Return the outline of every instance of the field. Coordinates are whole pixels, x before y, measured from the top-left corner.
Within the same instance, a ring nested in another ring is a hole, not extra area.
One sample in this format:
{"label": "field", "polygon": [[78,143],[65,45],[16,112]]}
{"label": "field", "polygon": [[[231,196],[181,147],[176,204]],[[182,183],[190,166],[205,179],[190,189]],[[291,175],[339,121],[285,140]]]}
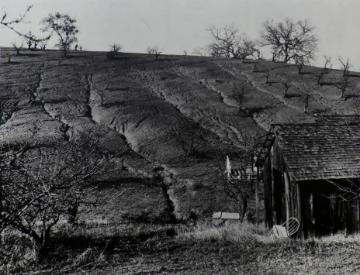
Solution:
{"label": "field", "polygon": [[[0,144],[20,145],[24,143],[32,145],[29,155],[36,155],[36,148],[46,148],[51,156],[57,141],[70,141],[84,133],[98,135],[101,149],[109,156],[114,166],[101,176],[87,194],[98,203],[81,209],[77,228],[60,227],[53,244],[58,254],[49,256],[45,263],[31,268],[44,273],[93,272],[93,274],[106,273],[181,273],[185,274],[232,273],[341,273],[354,272],[360,268],[356,257],[360,244],[358,236],[345,237],[340,235],[327,239],[300,241],[273,241],[265,229],[256,229],[246,224],[239,227],[212,228],[208,225],[201,228],[188,224],[208,220],[214,211],[238,211],[238,204],[226,197],[222,185],[225,157],[229,155],[235,167],[248,142],[259,142],[272,123],[289,122],[312,122],[317,116],[334,114],[349,115],[357,114],[360,101],[360,74],[353,72],[348,76],[349,86],[342,97],[336,85],[342,78],[342,71],[330,70],[319,80],[322,69],[306,65],[301,74],[295,65],[264,61],[245,61],[205,57],[165,55],[156,60],[153,55],[121,53],[114,59],[109,60],[104,52],[73,52],[64,60],[59,51],[22,51],[20,55],[15,55],[12,49],[1,49],[0,66]],[[154,169],[164,168],[166,186],[155,185],[153,181]],[[164,224],[164,216],[173,215],[180,221],[177,225]],[[13,271],[22,270],[21,264],[8,267]],[[167,213],[169,200],[174,207],[173,213]],[[305,111],[305,99],[310,103]],[[248,207],[253,211],[253,200]],[[13,54],[9,63],[7,54]]]}
{"label": "field", "polygon": [[[257,228],[251,224],[234,224],[217,227],[207,223],[196,226],[189,226],[181,225],[175,227],[155,225],[127,225],[126,228],[112,225],[83,228],[68,230],[64,228],[53,243],[57,248],[55,253],[50,254],[42,264],[31,267],[33,274],[138,274],[320,274],[344,274],[355,273],[359,271],[358,251],[360,247],[360,240],[359,235],[345,236],[340,234],[319,239],[299,240],[275,240],[268,231],[261,227]],[[10,272],[20,272],[25,258],[16,266],[8,266]]]}
{"label": "field", "polygon": [[[81,132],[99,135],[103,151],[109,153],[119,169],[111,170],[102,178],[104,197],[107,190],[119,192],[119,201],[132,191],[123,192],[122,183],[134,181],[134,191],[145,187],[143,181],[150,178],[154,167],[164,166],[170,180],[168,193],[175,206],[178,219],[185,219],[192,213],[208,216],[214,211],[234,210],[234,206],[225,201],[223,192],[219,187],[224,167],[225,156],[229,155],[234,164],[248,142],[261,142],[261,137],[272,123],[313,121],[316,116],[323,114],[358,114],[360,75],[352,72],[349,78],[350,85],[342,99],[340,90],[334,84],[342,78],[342,71],[332,70],[324,75],[319,86],[318,77],[322,69],[314,67],[305,67],[300,75],[296,66],[290,64],[276,63],[261,60],[256,62],[188,56],[162,56],[157,62],[152,55],[122,53],[115,59],[109,60],[104,52],[73,52],[68,59],[62,59],[58,51],[22,51],[19,56],[13,55],[9,64],[6,56],[13,53],[11,49],[2,49],[0,64],[0,134],[2,142],[8,144],[26,143],[41,147],[53,144],[56,140],[71,140]],[[151,201],[157,201],[158,194],[156,189],[148,193]],[[309,99],[308,110],[304,113],[304,103],[307,95]],[[289,89],[284,96],[284,82],[291,84]],[[107,189],[107,181],[113,188]]]}

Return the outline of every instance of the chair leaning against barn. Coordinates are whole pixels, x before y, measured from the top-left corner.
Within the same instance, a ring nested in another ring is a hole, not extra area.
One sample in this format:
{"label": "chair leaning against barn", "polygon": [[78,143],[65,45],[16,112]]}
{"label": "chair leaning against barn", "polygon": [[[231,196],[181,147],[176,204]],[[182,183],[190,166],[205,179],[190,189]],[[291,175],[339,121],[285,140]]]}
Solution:
{"label": "chair leaning against barn", "polygon": [[292,217],[280,225],[277,225],[273,226],[272,231],[274,237],[277,238],[289,238],[298,232],[299,228],[300,228],[300,224],[299,220],[293,217]]}

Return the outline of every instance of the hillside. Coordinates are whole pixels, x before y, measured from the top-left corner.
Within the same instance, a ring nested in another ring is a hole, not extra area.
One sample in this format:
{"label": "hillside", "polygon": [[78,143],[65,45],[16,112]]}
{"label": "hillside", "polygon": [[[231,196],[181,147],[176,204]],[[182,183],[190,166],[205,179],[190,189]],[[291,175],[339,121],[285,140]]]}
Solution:
{"label": "hillside", "polygon": [[[233,205],[226,200],[219,184],[225,156],[230,155],[236,161],[236,156],[241,153],[244,144],[263,135],[272,123],[313,121],[315,116],[323,114],[357,114],[360,101],[360,74],[352,73],[349,77],[350,85],[343,98],[339,89],[333,85],[342,79],[342,71],[332,70],[326,74],[318,86],[318,78],[321,68],[305,67],[300,75],[296,66],[265,61],[250,62],[204,57],[180,56],[163,56],[157,61],[150,55],[121,53],[115,60],[108,60],[104,52],[73,52],[70,58],[61,59],[58,51],[23,51],[21,55],[11,57],[11,63],[7,63],[7,55],[11,50],[2,48],[0,63],[0,143],[13,144],[25,143],[50,147],[58,140],[71,140],[81,132],[99,135],[102,149],[111,155],[118,167],[105,175],[90,195],[99,198],[103,203],[93,211],[93,219],[117,220],[121,215],[159,217],[165,210],[166,199],[160,187],[152,185],[150,179],[154,167],[163,166],[166,170],[168,182],[168,194],[175,207],[176,216],[186,219],[191,213],[207,215],[215,210],[230,210]],[[285,97],[283,82],[292,83]],[[304,113],[304,103],[307,96],[309,102],[308,111]]]}

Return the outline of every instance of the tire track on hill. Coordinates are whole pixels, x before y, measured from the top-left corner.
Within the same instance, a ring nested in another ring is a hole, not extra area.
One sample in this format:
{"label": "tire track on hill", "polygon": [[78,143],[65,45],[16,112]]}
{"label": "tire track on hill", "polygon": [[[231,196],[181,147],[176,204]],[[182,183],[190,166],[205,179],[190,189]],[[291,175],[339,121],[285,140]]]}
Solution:
{"label": "tire track on hill", "polygon": [[[214,85],[208,79],[202,78],[203,79],[198,78],[193,74],[187,71],[187,69],[182,66],[176,66],[173,70],[180,78],[184,78],[187,80],[189,80],[195,84],[199,84],[208,90],[213,92],[219,95],[220,101],[228,108],[234,110],[234,112],[240,112],[240,104],[234,104],[230,97],[226,95],[223,91],[219,89]],[[244,138],[245,134],[235,127],[229,123],[224,122],[218,115],[214,116],[214,121],[216,121],[228,138],[228,139],[232,141],[232,145],[234,145],[240,148],[243,148],[243,144],[245,143]],[[251,119],[256,126],[260,125],[254,120],[252,116],[247,116],[245,117]],[[219,136],[221,134],[215,133]]]}
{"label": "tire track on hill", "polygon": [[42,83],[44,79],[43,75],[46,66],[45,62],[42,62],[40,67],[39,70],[37,77],[38,78],[35,87],[31,90],[30,99],[30,104],[37,103],[35,102],[40,102],[43,110],[45,114],[47,114],[52,120],[57,121],[61,124],[61,126],[59,130],[63,133],[63,136],[66,141],[70,141],[71,138],[69,132],[70,127],[67,123],[62,120],[61,116],[56,116],[51,113],[46,107],[46,103],[43,99],[38,97],[39,92],[42,87]]}
{"label": "tire track on hill", "polygon": [[101,100],[100,98],[100,103],[99,105],[98,98],[100,97],[99,94],[96,89],[93,80],[93,74],[85,74],[86,86],[87,99],[86,104],[88,111],[89,112],[87,112],[91,122],[96,126],[105,127],[110,131],[117,134],[120,138],[124,140],[128,147],[133,151],[140,157],[147,161],[148,161],[146,158],[134,150],[131,144],[127,139],[125,135],[121,134],[115,129],[114,129],[107,125],[103,124],[95,118],[94,113],[94,108],[99,107],[97,106],[101,105]]}
{"label": "tire track on hill", "polygon": [[[292,105],[287,102],[282,96],[278,96],[266,89],[258,85],[256,81],[252,80],[250,75],[244,71],[240,71],[238,74],[231,69],[227,68],[218,62],[213,61],[219,68],[230,74],[235,78],[240,80],[239,74],[244,77],[247,84],[254,89],[259,92],[271,96],[276,101],[272,104],[270,109],[276,110],[276,109],[280,110],[280,113],[284,113],[284,107],[295,111],[295,118],[299,115],[303,117],[302,120],[307,121],[313,119],[313,116],[309,115],[310,114],[305,114],[303,109]],[[263,129],[268,130],[271,123],[278,122],[278,121],[269,120],[268,122],[264,121],[264,115],[269,116],[269,114],[265,114],[261,112],[256,115],[252,115],[253,120]],[[293,119],[289,120],[293,122]],[[273,113],[276,114],[277,112]]]}
{"label": "tire track on hill", "polygon": [[296,88],[306,95],[307,95],[317,103],[325,108],[326,112],[326,113],[333,114],[339,114],[334,106],[329,104],[329,103],[324,96],[321,95],[321,93],[317,92],[317,89],[311,89],[311,93],[307,91],[304,91],[302,88],[295,84],[294,87]]}
{"label": "tire track on hill", "polygon": [[[155,165],[163,168],[165,173],[167,173],[169,178],[171,179],[170,182],[165,183],[165,180],[158,186],[161,187],[164,198],[167,202],[168,205],[171,205],[169,213],[176,221],[177,217],[177,212],[180,210],[176,208],[177,203],[177,199],[174,195],[172,190],[177,184],[178,179],[176,175],[172,171],[162,164],[152,161],[137,151],[126,136],[125,131],[121,134],[116,127],[112,127],[111,124],[102,123],[95,118],[94,113],[94,109],[101,106],[101,98],[99,101],[99,94],[97,89],[94,84],[92,76],[91,77],[87,76],[86,78],[88,82],[88,99],[87,103],[91,113],[91,118],[93,122],[97,125],[104,127],[116,133],[123,138],[128,145],[131,150],[139,157],[146,162],[147,166],[151,166],[151,170]],[[152,177],[154,175],[147,173],[146,168],[139,172],[148,177]],[[137,124],[140,124],[145,118],[141,118]],[[138,175],[139,173],[138,171],[131,171]]]}
{"label": "tire track on hill", "polygon": [[[161,99],[167,103],[173,106],[177,109],[181,116],[194,122],[200,123],[202,128],[209,131],[214,134],[221,139],[223,144],[230,145],[234,146],[240,149],[244,148],[241,146],[242,142],[241,136],[239,130],[223,121],[217,114],[216,108],[213,114],[207,113],[201,108],[192,109],[191,115],[184,110],[183,105],[179,104],[172,100],[167,97],[166,92],[161,86],[161,81],[159,77],[154,74],[150,75],[141,71],[139,71],[132,74],[133,79],[146,88],[152,91]],[[228,108],[230,108],[237,112],[238,108],[230,106],[223,101],[223,97],[219,96],[218,100]],[[179,78],[196,83],[198,85],[197,81],[186,76],[181,75],[177,74]],[[211,127],[206,124],[216,124],[217,127]],[[205,87],[208,90],[212,91],[217,94],[219,93],[210,89]],[[194,113],[195,115],[198,119],[194,119]]]}
{"label": "tire track on hill", "polygon": [[198,78],[193,74],[189,73],[185,70],[188,70],[182,66],[176,65],[173,69],[174,72],[180,77],[190,79],[195,82],[200,84],[209,90],[213,91],[219,95],[221,101],[226,105],[231,108],[236,108],[238,109],[240,107],[239,104],[233,104],[233,103],[228,96],[215,86],[207,79],[203,78],[203,79]]}
{"label": "tire track on hill", "polygon": [[[220,70],[224,71],[232,76],[235,80],[240,80],[238,81],[244,82],[244,79],[240,78],[232,71],[226,68],[220,64],[217,63],[219,62],[212,61]],[[259,126],[262,129],[266,131],[268,130],[268,127],[263,123],[260,121],[258,121],[254,115],[249,115],[249,118],[251,118],[255,124]],[[258,90],[251,82],[246,75],[243,75],[246,83],[255,89]],[[281,105],[282,104],[281,102],[277,102],[275,106],[277,105]],[[240,108],[241,108],[240,104],[239,107]]]}
{"label": "tire track on hill", "polygon": [[[302,109],[292,105],[288,103],[288,101],[281,96],[279,96],[264,88],[260,86],[253,80],[252,80],[250,75],[243,71],[241,71],[238,73],[245,77],[247,83],[252,87],[257,90],[261,92],[269,95],[278,101],[286,106],[295,110],[298,112],[303,112],[303,110]],[[223,70],[231,74],[234,78],[239,79],[235,72],[230,69],[226,68],[221,64],[217,62],[213,62]]]}

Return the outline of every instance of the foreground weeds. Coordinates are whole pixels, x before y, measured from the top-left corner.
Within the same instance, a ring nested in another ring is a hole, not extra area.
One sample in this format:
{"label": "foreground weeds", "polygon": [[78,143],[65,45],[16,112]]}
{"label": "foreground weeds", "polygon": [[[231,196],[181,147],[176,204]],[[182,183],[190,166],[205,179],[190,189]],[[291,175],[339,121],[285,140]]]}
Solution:
{"label": "foreground weeds", "polygon": [[[219,252],[232,247],[230,252],[225,256],[228,260],[228,263],[220,273],[237,273],[246,274],[250,273],[299,274],[336,274],[341,273],[343,274],[360,273],[360,262],[358,259],[360,248],[360,234],[356,234],[347,236],[341,233],[335,235],[318,238],[310,238],[305,240],[295,239],[277,239],[272,236],[271,232],[263,227],[248,223],[229,224],[220,226],[215,226],[210,223],[204,223],[191,228],[179,232],[178,239],[184,241],[192,241],[195,245],[202,246],[206,245],[219,248]],[[237,254],[238,251],[242,251],[238,259],[235,261],[230,260],[232,255]]]}
{"label": "foreground weeds", "polygon": [[251,223],[244,222],[246,223],[235,223],[219,226],[215,226],[210,223],[202,223],[198,225],[193,228],[183,230],[179,232],[178,238],[182,239],[193,240],[211,240],[209,241],[216,240],[228,242],[242,243],[246,242],[269,242],[273,241],[271,234],[263,225],[257,226]]}
{"label": "foreground weeds", "polygon": [[[64,225],[60,227],[52,243],[53,249],[43,263],[37,264],[31,261],[31,251],[30,246],[25,252],[29,262],[24,262],[20,250],[20,246],[15,246],[17,254],[7,266],[3,265],[1,273],[19,273],[29,271],[45,274],[62,274],[66,273],[79,274],[83,272],[93,274],[128,274],[147,273],[182,274],[309,274],[324,273],[328,274],[349,273],[360,273],[360,264],[358,258],[360,247],[360,235],[351,235],[347,237],[342,234],[305,240],[287,239],[280,240],[273,238],[271,232],[261,225],[257,226],[250,223],[241,223],[216,226],[206,221],[195,226],[177,225],[131,224],[83,225],[76,227]],[[11,241],[16,239],[13,235]]]}

